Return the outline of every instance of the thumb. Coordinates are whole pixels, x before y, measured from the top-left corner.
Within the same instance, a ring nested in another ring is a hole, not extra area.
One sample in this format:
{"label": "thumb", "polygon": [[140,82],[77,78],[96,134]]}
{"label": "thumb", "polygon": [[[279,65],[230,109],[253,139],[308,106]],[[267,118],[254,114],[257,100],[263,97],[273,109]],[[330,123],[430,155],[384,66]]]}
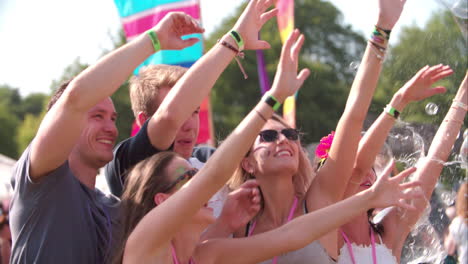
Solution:
{"label": "thumb", "polygon": [[201,40],[198,38],[187,38],[189,39],[182,40],[182,45],[181,49],[188,47],[193,45],[199,41]]}
{"label": "thumb", "polygon": [[253,50],[260,50],[267,49],[271,48],[271,46],[267,41],[259,40],[258,41],[254,43],[250,46],[249,45],[248,49]]}
{"label": "thumb", "polygon": [[308,69],[302,69],[298,76],[297,75],[297,79],[300,81],[300,85],[302,85],[305,80],[310,76],[310,70]]}

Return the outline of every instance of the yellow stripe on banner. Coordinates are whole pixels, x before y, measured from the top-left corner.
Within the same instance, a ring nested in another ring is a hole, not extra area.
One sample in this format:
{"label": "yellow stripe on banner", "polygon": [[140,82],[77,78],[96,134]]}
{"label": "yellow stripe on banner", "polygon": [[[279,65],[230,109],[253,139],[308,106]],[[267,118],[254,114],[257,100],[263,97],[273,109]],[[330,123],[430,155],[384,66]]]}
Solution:
{"label": "yellow stripe on banner", "polygon": [[293,128],[297,127],[296,126],[296,117],[295,119],[296,111],[295,112],[296,107],[295,96],[290,96],[284,101],[283,108],[283,116],[286,122]]}
{"label": "yellow stripe on banner", "polygon": [[280,30],[280,35],[283,45],[291,33],[294,29],[294,22],[292,18],[290,18],[287,25],[285,29]]}

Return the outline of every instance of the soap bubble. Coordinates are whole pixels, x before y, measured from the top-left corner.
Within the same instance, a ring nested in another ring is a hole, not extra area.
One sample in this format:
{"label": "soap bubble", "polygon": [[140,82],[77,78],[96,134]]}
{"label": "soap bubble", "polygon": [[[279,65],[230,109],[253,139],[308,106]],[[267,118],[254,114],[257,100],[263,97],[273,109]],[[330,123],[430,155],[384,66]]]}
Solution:
{"label": "soap bubble", "polygon": [[439,106],[438,108],[437,104],[431,102],[426,105],[425,110],[428,115],[436,115],[439,109]]}

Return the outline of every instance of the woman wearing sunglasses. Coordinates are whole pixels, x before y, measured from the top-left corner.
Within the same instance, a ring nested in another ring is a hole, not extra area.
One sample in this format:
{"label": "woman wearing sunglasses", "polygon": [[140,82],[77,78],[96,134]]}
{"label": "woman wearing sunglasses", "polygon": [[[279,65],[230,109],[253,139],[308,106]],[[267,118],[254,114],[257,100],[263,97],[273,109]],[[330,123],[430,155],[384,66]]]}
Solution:
{"label": "woman wearing sunglasses", "polygon": [[[249,153],[240,164],[239,168],[230,182],[230,186],[233,190],[248,179],[255,178],[259,183],[262,196],[263,207],[254,219],[245,227],[235,233],[235,237],[246,237],[268,231],[281,226],[293,219],[309,212],[313,212],[342,200],[346,187],[351,175],[363,125],[377,82],[381,69],[386,46],[390,32],[400,16],[405,1],[397,0],[378,0],[378,18],[375,31],[368,43],[347,100],[345,109],[337,125],[334,143],[328,153],[328,160],[320,170],[315,175],[308,159],[298,139],[287,137],[282,134],[277,137],[259,137],[251,147]],[[333,263],[338,257],[338,233],[334,231],[323,236],[301,249],[263,263]],[[290,128],[285,122],[278,118],[269,119],[262,129],[280,131]]]}
{"label": "woman wearing sunglasses", "polygon": [[[218,174],[230,171],[216,170],[214,162],[208,161],[212,169],[202,170],[192,179],[197,171],[184,159],[174,152],[161,152],[139,163],[129,174],[122,200],[122,209],[126,217],[122,220],[124,236],[126,242],[123,263],[187,263],[191,264],[200,263],[208,264],[213,263],[256,263],[304,246],[320,236],[373,206],[381,206],[397,205],[411,210],[411,206],[399,201],[417,196],[416,192],[404,194],[406,189],[416,186],[416,182],[400,185],[400,181],[415,170],[410,169],[391,179],[387,177],[391,170],[391,166],[387,166],[385,173],[373,188],[331,206],[297,218],[277,229],[258,235],[245,238],[223,239],[214,239],[199,243],[200,236],[207,226],[215,221],[212,210],[205,205],[197,204],[200,196],[206,196],[215,192],[213,186],[221,186],[221,181],[212,181],[219,178]],[[245,143],[245,130],[228,138],[222,146]],[[248,123],[263,123],[253,112],[240,124],[257,131],[260,127]],[[218,159],[233,149],[220,147],[212,158]],[[249,140],[256,135],[249,132]],[[114,261],[119,264],[121,256]],[[237,155],[238,160],[243,156]],[[193,208],[198,210],[193,213]],[[192,216],[186,212],[192,212]]]}

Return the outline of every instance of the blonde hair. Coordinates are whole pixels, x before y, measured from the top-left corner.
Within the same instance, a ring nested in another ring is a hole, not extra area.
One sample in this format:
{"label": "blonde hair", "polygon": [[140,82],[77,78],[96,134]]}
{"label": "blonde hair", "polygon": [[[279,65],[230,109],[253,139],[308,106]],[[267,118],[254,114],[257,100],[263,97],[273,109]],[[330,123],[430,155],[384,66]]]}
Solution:
{"label": "blonde hair", "polygon": [[167,87],[172,88],[188,69],[179,66],[165,65],[151,65],[142,69],[137,76],[133,76],[130,80],[130,98],[133,112],[136,118],[138,113],[142,112],[149,116],[153,115],[155,113],[159,106],[155,99],[162,87]]}
{"label": "blonde hair", "polygon": [[[297,198],[303,198],[307,192],[315,175],[315,173],[312,167],[306,151],[298,142],[299,148],[299,161],[298,170],[293,176],[293,183]],[[240,163],[233,175],[228,182],[228,186],[232,191],[238,188],[246,181],[255,177],[245,170]],[[275,114],[270,119],[279,123],[288,128],[291,128],[280,116]],[[246,155],[247,158],[250,154],[250,150]]]}

